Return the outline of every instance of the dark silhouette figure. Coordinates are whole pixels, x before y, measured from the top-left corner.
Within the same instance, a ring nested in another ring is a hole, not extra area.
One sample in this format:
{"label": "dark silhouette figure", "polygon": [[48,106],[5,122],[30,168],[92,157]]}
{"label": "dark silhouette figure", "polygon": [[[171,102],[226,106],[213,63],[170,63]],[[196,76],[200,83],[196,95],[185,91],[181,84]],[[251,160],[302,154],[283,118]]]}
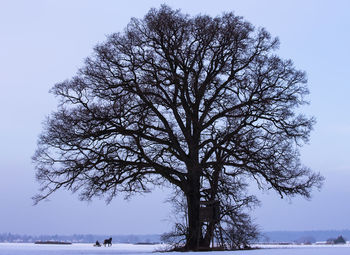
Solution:
{"label": "dark silhouette figure", "polygon": [[107,244],[108,247],[112,246],[112,237],[108,238],[110,239],[105,239],[103,245],[106,246]]}
{"label": "dark silhouette figure", "polygon": [[97,240],[95,244],[93,245],[96,247],[101,247],[101,245],[98,240]]}

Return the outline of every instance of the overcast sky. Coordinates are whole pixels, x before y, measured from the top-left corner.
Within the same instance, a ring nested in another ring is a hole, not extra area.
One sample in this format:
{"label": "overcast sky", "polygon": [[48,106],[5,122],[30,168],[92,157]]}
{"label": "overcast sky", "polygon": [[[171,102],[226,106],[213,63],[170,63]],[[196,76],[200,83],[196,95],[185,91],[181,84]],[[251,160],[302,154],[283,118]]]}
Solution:
{"label": "overcast sky", "polygon": [[349,84],[350,62],[350,1],[328,0],[254,0],[149,1],[65,0],[31,0],[0,0],[0,190],[0,233],[7,232],[26,234],[68,234],[79,233],[114,234],[131,234],[162,233],[169,230],[170,205],[165,203],[168,191],[157,190],[150,194],[125,202],[122,197],[114,200],[110,205],[98,200],[88,203],[78,201],[77,196],[65,191],[59,192],[51,197],[51,201],[32,206],[31,198],[40,188],[34,177],[35,171],[30,159],[36,149],[36,140],[42,128],[41,124],[45,117],[56,108],[56,100],[48,91],[55,84],[73,76],[97,43],[103,42],[108,34],[122,31],[132,17],[142,18],[151,7],[159,7],[163,2],[192,15],[200,13],[215,16],[228,11],[233,11],[258,27],[264,27],[282,42],[278,55],[293,60],[297,68],[305,70],[308,75],[311,105],[302,110],[316,117],[317,121],[309,143],[301,151],[303,162],[314,170],[320,171],[327,179],[321,192],[315,191],[311,202],[303,199],[282,200],[272,191],[258,195],[263,205],[252,213],[262,230],[299,230],[350,229],[350,145],[350,88]]}

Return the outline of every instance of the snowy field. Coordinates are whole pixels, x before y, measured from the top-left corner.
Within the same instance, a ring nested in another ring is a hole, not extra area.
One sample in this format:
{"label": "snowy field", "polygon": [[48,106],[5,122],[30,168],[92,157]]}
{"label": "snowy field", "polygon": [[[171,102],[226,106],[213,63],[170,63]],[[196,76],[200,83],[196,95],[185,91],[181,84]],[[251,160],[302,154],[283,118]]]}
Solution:
{"label": "snowy field", "polygon": [[[124,254],[129,255],[134,254],[139,255],[146,254],[150,255],[150,253],[156,254],[165,248],[163,245],[143,245],[121,244],[115,244],[111,247],[95,247],[91,244],[56,245],[38,245],[30,243],[0,243],[0,255],[75,255],[79,254],[84,255],[89,255],[112,254],[119,255]],[[259,245],[261,249],[245,251],[231,251],[215,252],[179,253],[175,252],[165,253],[168,255],[185,255],[195,255],[252,255],[350,255],[350,244],[344,245]]]}
{"label": "snowy field", "polygon": [[145,254],[149,254],[157,250],[164,248],[160,245],[143,245],[121,244],[114,244],[110,247],[94,247],[93,244],[77,244],[75,243],[71,245],[47,245],[43,244],[23,243],[0,243],[0,255],[72,255],[83,254],[81,255],[116,254],[120,255],[123,254],[139,254],[137,255]]}

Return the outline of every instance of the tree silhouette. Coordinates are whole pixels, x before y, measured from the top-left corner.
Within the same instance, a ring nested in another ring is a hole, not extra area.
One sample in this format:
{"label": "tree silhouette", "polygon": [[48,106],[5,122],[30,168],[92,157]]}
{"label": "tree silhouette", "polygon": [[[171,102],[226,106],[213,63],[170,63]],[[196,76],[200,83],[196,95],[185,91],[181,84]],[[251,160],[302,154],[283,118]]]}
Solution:
{"label": "tree silhouette", "polygon": [[151,9],[143,19],[132,19],[124,32],[110,35],[106,42],[95,47],[93,54],[73,78],[57,84],[51,90],[59,99],[58,110],[48,117],[38,143],[38,149],[33,157],[37,170],[37,178],[41,185],[40,194],[34,198],[36,203],[61,188],[79,192],[81,200],[89,200],[96,196],[105,196],[108,202],[119,193],[130,194],[150,191],[154,185],[170,185],[181,190],[186,198],[188,209],[188,236],[185,249],[198,250],[200,246],[209,247],[199,216],[200,201],[218,200],[217,194],[225,192],[230,196],[230,187],[241,178],[253,177],[261,188],[272,188],[282,195],[292,196],[298,194],[309,198],[312,187],[320,185],[323,177],[300,164],[298,149],[308,139],[314,120],[296,112],[297,108],[306,103],[304,96],[308,94],[304,72],[295,69],[291,61],[281,59],[273,53],[278,47],[278,39],[274,38],[264,29],[256,29],[249,23],[230,12],[214,18],[204,15],[191,17],[164,5],[159,9]]}
{"label": "tree silhouette", "polygon": [[[229,191],[224,189],[219,190],[215,197],[219,202],[218,221],[203,222],[201,234],[205,234],[201,239],[201,248],[207,248],[210,243],[211,239],[215,240],[215,248],[233,250],[244,249],[248,248],[250,243],[257,240],[259,236],[258,226],[254,224],[247,212],[259,205],[259,202],[255,196],[247,195],[247,189],[248,185],[241,178],[234,183],[230,183]],[[171,244],[171,248],[176,251],[182,251],[185,242],[189,235],[188,218],[188,208],[186,200],[181,190],[176,190],[167,201],[171,203],[173,207],[171,216],[171,220],[175,223],[171,231],[163,234],[160,238],[166,243]]]}

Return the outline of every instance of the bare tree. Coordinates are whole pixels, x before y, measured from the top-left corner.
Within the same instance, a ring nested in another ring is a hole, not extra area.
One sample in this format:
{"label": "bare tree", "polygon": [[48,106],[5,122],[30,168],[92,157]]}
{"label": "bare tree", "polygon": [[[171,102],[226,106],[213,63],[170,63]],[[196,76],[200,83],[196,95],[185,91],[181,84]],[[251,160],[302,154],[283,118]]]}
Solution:
{"label": "bare tree", "polygon": [[38,202],[61,188],[80,192],[80,199],[88,200],[96,196],[105,196],[108,201],[120,193],[131,194],[149,191],[155,185],[169,184],[180,189],[185,196],[188,207],[189,234],[185,244],[188,250],[197,250],[201,242],[201,223],[199,219],[200,199],[213,199],[220,180],[227,182],[227,188],[237,174],[254,177],[261,188],[274,188],[281,195],[292,196],[298,194],[309,198],[312,187],[320,185],[323,177],[300,164],[298,149],[308,139],[314,120],[301,114],[297,115],[295,109],[306,103],[304,96],[308,94],[304,72],[296,70],[290,60],[284,60],[273,54],[279,43],[264,29],[256,29],[249,23],[230,12],[214,18],[204,15],[191,17],[163,5],[160,9],[151,9],[143,19],[132,19],[123,33],[116,33],[109,36],[106,42],[95,47],[94,53],[72,79],[54,85],[52,92],[59,98],[59,107],[47,120],[38,143],[38,149],[33,157],[37,170],[37,178],[41,184],[41,193],[34,198]]}
{"label": "bare tree", "polygon": [[[216,195],[219,203],[218,221],[202,222],[200,248],[204,249],[208,247],[211,241],[213,241],[213,249],[224,249],[233,250],[249,248],[250,243],[257,240],[260,234],[257,226],[252,220],[248,213],[251,210],[260,203],[255,196],[247,195],[247,185],[242,179],[238,179],[230,183],[230,187],[219,189]],[[173,207],[172,215],[171,219],[174,223],[173,230],[162,235],[162,240],[171,245],[171,250],[183,250],[185,242],[189,234],[188,216],[186,199],[180,190],[176,190],[172,196],[166,201],[171,203]]]}
{"label": "bare tree", "polygon": [[257,225],[253,223],[253,221],[248,213],[252,209],[260,203],[255,196],[247,195],[247,185],[240,179],[235,186],[234,184],[234,189],[229,191],[225,190],[218,193],[218,196],[220,200],[220,222],[214,226],[214,236],[218,243],[218,245],[226,249],[244,249],[249,248],[250,243],[258,239],[260,233]]}
{"label": "bare tree", "polygon": [[[230,250],[249,249],[252,242],[257,240],[259,236],[258,226],[252,222],[252,220],[249,214],[238,211],[236,213],[232,214],[226,219],[221,221],[216,228],[215,236],[218,241],[219,246]],[[221,223],[225,224],[225,226],[222,226]]]}
{"label": "bare tree", "polygon": [[166,243],[170,245],[169,250],[182,251],[185,245],[188,238],[189,233],[188,220],[188,212],[187,208],[188,208],[185,196],[181,190],[177,188],[175,188],[174,192],[166,202],[170,203],[172,207],[172,210],[168,218],[169,222],[173,223],[173,227],[170,231],[165,233],[161,235],[161,240]]}

